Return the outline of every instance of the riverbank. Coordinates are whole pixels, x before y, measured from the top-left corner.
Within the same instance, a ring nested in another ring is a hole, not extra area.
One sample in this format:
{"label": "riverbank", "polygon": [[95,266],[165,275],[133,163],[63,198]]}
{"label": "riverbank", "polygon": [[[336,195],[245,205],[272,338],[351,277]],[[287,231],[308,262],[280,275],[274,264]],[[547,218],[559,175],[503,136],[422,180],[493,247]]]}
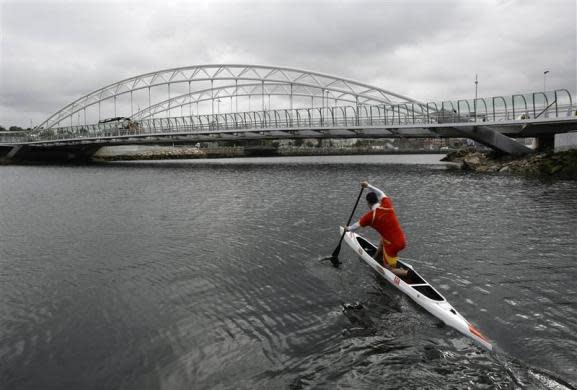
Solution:
{"label": "riverbank", "polygon": [[503,156],[499,156],[492,152],[480,152],[472,150],[460,150],[449,153],[442,161],[455,163],[463,170],[485,173],[514,174],[529,176],[535,176],[577,180],[577,149],[567,151],[538,153],[521,157]]}

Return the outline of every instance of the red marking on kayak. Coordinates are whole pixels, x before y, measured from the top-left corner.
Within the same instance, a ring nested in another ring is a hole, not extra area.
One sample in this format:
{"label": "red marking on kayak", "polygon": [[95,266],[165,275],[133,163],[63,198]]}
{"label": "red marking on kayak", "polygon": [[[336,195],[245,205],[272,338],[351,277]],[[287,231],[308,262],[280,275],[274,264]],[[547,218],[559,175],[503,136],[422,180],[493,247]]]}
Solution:
{"label": "red marking on kayak", "polygon": [[397,285],[397,287],[400,283],[400,278],[397,276],[395,276],[393,283]]}
{"label": "red marking on kayak", "polygon": [[468,322],[468,327],[470,332],[476,336],[488,342],[487,338],[478,330],[472,325],[469,323]]}

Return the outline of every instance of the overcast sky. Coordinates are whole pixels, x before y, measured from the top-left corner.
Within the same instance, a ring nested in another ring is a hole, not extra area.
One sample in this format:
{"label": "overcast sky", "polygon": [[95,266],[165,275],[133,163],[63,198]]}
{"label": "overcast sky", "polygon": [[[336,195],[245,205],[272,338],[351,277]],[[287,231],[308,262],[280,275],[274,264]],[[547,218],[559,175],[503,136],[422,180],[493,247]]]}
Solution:
{"label": "overcast sky", "polygon": [[577,9],[575,0],[472,0],[276,1],[165,1],[52,1],[0,0],[0,126],[30,126],[30,122],[36,124],[72,100],[112,82],[151,71],[187,65],[217,63],[243,63],[287,66],[331,74],[364,82],[424,101],[473,97],[475,73],[479,78],[479,96],[506,95],[543,89],[543,70],[549,70],[546,89],[567,88],[575,95],[577,80]]}

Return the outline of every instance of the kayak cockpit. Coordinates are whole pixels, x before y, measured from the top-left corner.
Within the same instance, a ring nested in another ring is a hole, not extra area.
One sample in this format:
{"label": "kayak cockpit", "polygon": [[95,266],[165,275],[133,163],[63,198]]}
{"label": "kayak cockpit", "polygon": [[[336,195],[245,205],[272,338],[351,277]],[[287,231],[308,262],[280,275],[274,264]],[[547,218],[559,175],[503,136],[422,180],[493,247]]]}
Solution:
{"label": "kayak cockpit", "polygon": [[427,284],[422,284],[424,285],[411,285],[411,287],[421,294],[432,300],[441,302],[446,300],[441,296],[441,295],[434,290],[431,286]]}
{"label": "kayak cockpit", "polygon": [[356,239],[359,244],[363,249],[366,253],[367,253],[372,257],[375,255],[377,248],[370,242],[362,237],[357,235]]}
{"label": "kayak cockpit", "polygon": [[[412,271],[410,280],[405,280],[406,284],[412,285],[427,284],[427,282],[418,275],[411,267],[399,260],[397,264],[398,264],[398,268]],[[356,239],[357,241],[362,248],[369,256],[374,257],[376,253],[377,249],[371,242],[357,234]]]}
{"label": "kayak cockpit", "polygon": [[[434,301],[441,302],[446,300],[421,277],[410,267],[406,264],[399,260],[398,263],[398,267],[402,269],[411,270],[409,279],[404,281],[419,293],[428,298]],[[376,254],[377,249],[371,242],[360,236],[356,236],[357,241],[364,251],[372,257]]]}

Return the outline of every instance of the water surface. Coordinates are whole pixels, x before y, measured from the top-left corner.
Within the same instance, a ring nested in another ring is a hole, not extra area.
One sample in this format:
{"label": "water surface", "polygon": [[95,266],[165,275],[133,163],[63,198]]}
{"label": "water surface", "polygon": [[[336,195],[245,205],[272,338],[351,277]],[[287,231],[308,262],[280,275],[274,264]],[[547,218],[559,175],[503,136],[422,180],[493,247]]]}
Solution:
{"label": "water surface", "polygon": [[[379,156],[205,160],[121,163],[86,166],[5,166],[0,169],[0,388],[17,389],[362,388],[516,388],[558,388],[577,383],[577,283],[577,183],[561,181],[553,183],[515,177],[470,174],[446,170],[435,155],[411,157]],[[393,199],[409,242],[403,254],[467,319],[477,325],[493,342],[497,350],[491,354],[437,320],[380,280],[346,247],[341,252],[342,268],[335,269],[317,260],[331,253],[338,239],[337,226],[346,222],[363,178],[384,189]],[[358,302],[366,307],[359,320],[343,314],[341,303]]]}

